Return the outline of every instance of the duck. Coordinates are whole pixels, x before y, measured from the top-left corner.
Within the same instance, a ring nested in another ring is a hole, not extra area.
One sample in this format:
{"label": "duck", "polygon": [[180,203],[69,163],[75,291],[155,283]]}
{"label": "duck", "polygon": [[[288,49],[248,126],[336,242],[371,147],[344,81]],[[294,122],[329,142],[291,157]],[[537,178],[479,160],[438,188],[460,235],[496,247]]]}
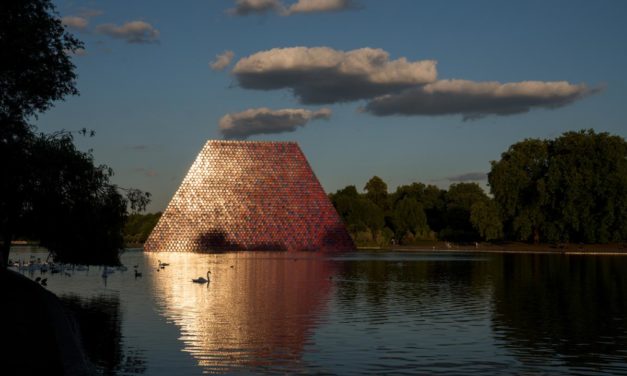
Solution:
{"label": "duck", "polygon": [[210,282],[210,275],[209,277],[210,271],[207,271],[207,275],[206,273],[207,278],[201,277],[194,279],[192,279],[192,281],[193,283],[197,283],[202,284]]}

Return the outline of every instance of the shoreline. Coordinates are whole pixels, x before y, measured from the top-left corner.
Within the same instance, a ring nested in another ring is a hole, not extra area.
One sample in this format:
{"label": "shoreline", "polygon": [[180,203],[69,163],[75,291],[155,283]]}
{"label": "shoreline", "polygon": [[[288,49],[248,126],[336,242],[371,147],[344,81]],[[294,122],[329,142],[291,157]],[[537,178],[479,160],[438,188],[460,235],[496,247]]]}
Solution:
{"label": "shoreline", "polygon": [[627,256],[627,243],[589,244],[561,244],[557,245],[547,244],[531,244],[519,242],[495,243],[461,244],[457,244],[440,241],[435,241],[422,244],[405,246],[375,247],[357,247],[357,251],[368,250],[376,251],[419,252],[445,252],[496,253],[519,254],[551,254],[574,255],[600,255]]}

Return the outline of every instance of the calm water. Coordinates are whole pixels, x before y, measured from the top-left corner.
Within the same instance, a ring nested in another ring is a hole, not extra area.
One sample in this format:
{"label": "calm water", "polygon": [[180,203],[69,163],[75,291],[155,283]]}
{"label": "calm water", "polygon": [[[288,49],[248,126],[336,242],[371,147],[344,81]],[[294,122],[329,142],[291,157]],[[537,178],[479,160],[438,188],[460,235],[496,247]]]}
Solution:
{"label": "calm water", "polygon": [[[171,375],[276,373],[335,374],[579,374],[584,375],[627,374],[627,257],[544,255],[511,255],[454,253],[358,253],[336,257],[320,257],[312,254],[248,253],[210,255],[202,254],[150,254],[128,250],[121,259],[129,271],[117,271],[103,280],[101,268],[48,275],[48,287],[75,311],[90,358],[104,374],[137,375]],[[211,269],[211,284],[193,284],[190,279],[205,275]],[[12,252],[12,259],[28,259],[31,250]],[[157,272],[158,260],[172,264]],[[134,278],[133,265],[144,274],[141,278]]]}

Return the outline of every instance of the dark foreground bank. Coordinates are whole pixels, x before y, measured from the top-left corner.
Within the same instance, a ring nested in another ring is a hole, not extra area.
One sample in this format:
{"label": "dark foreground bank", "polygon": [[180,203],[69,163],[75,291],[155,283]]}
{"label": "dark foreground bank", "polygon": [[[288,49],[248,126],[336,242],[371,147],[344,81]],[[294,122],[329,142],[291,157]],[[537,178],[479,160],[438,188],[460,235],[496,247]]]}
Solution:
{"label": "dark foreground bank", "polygon": [[79,334],[74,321],[62,306],[57,297],[35,282],[20,274],[10,270],[0,270],[0,296],[2,307],[0,315],[2,323],[2,350],[0,350],[0,374],[7,375],[91,375],[95,373],[87,359],[82,348]]}

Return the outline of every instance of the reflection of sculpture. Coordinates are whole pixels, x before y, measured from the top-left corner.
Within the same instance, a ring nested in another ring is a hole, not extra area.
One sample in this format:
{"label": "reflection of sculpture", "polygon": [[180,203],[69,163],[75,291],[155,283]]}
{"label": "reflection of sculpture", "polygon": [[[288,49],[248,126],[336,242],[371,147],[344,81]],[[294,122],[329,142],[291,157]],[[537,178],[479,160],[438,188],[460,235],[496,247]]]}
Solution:
{"label": "reflection of sculpture", "polygon": [[[285,253],[247,252],[218,255],[169,253],[158,257],[165,257],[174,266],[165,273],[152,273],[152,282],[158,294],[161,313],[180,328],[185,350],[191,353],[206,372],[235,373],[238,369],[253,373],[262,369],[269,373],[302,371],[302,355],[309,336],[327,305],[333,284],[331,278],[336,264],[315,254],[305,254],[310,257],[296,259]],[[212,282],[207,285],[200,285],[189,282],[191,278],[205,271],[207,267],[211,268]],[[146,253],[149,260],[157,255]]]}
{"label": "reflection of sculpture", "polygon": [[296,143],[287,142],[208,141],[189,171],[145,245],[147,251],[265,250],[316,251],[353,250],[354,245],[342,222],[313,173],[300,149]]}

